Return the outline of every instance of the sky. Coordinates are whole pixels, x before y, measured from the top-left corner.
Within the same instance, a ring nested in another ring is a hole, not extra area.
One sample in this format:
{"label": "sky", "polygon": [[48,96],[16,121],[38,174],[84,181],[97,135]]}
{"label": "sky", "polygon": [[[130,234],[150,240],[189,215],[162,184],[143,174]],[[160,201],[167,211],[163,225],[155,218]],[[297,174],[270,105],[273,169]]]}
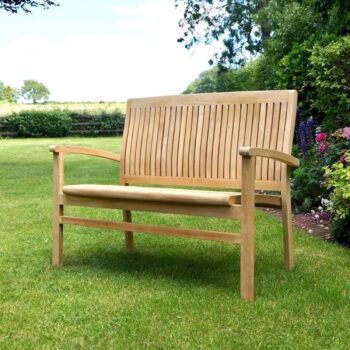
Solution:
{"label": "sky", "polygon": [[177,23],[182,14],[174,7],[174,0],[57,0],[59,7],[52,7],[48,10],[36,9],[30,14],[13,14],[0,10],[0,80],[6,84],[17,88],[21,87],[25,79],[33,79],[44,83],[50,91],[50,100],[57,101],[124,101],[129,98],[178,94],[204,70],[209,69],[208,61],[214,53],[214,47],[203,45],[189,51],[176,41],[182,32]]}

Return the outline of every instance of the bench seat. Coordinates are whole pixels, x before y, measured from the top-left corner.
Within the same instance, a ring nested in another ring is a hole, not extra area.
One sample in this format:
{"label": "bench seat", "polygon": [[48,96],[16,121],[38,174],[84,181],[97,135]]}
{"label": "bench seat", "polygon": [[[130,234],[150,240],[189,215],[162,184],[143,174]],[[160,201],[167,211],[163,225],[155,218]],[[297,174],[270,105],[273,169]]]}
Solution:
{"label": "bench seat", "polygon": [[240,202],[241,193],[237,192],[228,192],[216,191],[196,190],[180,189],[168,188],[157,188],[133,186],[105,185],[85,184],[80,184],[78,185],[68,185],[63,187],[63,191],[64,195],[73,196],[99,198],[120,199],[163,202],[172,203],[200,204],[222,206],[231,206]]}

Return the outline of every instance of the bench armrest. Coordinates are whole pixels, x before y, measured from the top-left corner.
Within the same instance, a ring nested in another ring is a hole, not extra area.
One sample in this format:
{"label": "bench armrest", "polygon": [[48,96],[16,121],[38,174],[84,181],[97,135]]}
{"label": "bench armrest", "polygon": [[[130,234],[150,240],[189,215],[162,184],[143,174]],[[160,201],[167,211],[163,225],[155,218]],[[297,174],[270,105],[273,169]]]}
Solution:
{"label": "bench armrest", "polygon": [[107,151],[84,147],[70,146],[56,145],[52,145],[49,147],[49,151],[55,153],[68,153],[79,154],[88,155],[92,156],[99,157],[115,161],[120,161],[120,156],[121,155],[110,152]]}
{"label": "bench armrest", "polygon": [[246,157],[257,156],[271,158],[286,164],[292,167],[298,167],[299,165],[299,159],[296,158],[286,153],[274,150],[266,149],[267,148],[247,147],[240,147],[239,150],[239,154]]}

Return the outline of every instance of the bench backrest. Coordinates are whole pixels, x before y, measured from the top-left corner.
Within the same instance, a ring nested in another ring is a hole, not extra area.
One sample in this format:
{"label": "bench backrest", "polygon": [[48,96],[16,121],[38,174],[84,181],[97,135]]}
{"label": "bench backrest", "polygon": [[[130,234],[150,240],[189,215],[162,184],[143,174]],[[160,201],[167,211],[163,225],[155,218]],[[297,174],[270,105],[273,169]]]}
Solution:
{"label": "bench backrest", "polygon": [[[240,146],[256,146],[291,153],[294,130],[297,99],[297,92],[293,90],[285,91],[264,91],[219,93],[184,95],[149,98],[132,99],[127,102],[127,112],[123,140],[123,147],[121,157],[121,179],[123,183],[214,187],[241,188],[241,157],[238,152]],[[256,189],[269,190],[280,190],[283,174],[286,170],[280,162],[257,157],[256,166]]]}

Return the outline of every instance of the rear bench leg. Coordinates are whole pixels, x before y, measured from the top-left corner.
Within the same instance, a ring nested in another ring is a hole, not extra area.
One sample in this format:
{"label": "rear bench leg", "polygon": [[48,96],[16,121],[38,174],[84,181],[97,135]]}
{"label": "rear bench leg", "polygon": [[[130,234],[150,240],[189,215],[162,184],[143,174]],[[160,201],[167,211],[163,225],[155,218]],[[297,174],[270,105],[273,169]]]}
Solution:
{"label": "rear bench leg", "polygon": [[59,219],[63,214],[63,205],[58,205],[54,208],[53,233],[53,253],[52,262],[53,266],[63,267],[63,224],[59,224]]}
{"label": "rear bench leg", "polygon": [[[134,246],[133,233],[132,231],[125,231],[125,241],[126,247],[128,251],[132,251]],[[131,210],[123,210],[123,218],[124,222],[132,222]]]}
{"label": "rear bench leg", "polygon": [[287,271],[291,271],[294,267],[293,245],[292,224],[291,196],[290,187],[290,169],[289,166],[286,172],[286,177],[282,183],[281,200],[282,198],[282,213],[283,233],[284,253],[284,257],[285,267]]}

